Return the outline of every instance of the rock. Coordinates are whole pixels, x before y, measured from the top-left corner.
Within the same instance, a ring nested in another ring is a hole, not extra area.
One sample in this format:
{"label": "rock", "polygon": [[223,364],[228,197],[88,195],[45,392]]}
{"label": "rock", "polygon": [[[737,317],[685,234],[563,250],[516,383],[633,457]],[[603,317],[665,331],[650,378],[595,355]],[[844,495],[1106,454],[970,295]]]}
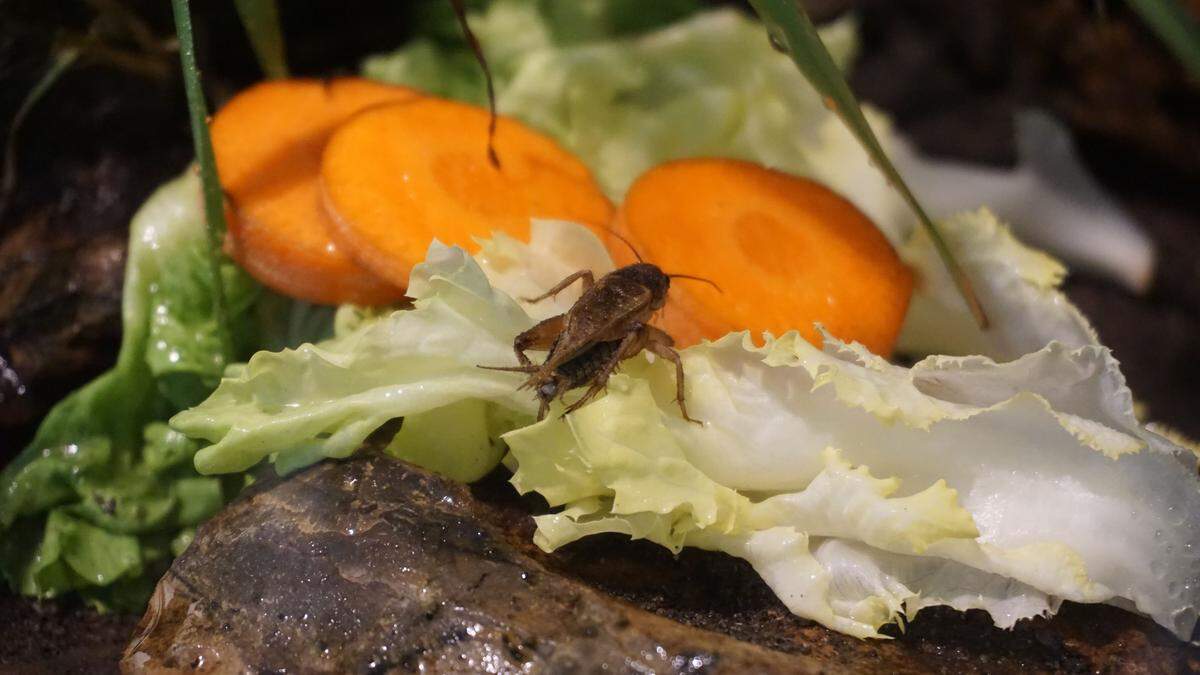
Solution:
{"label": "rock", "polygon": [[808,657],[781,653],[654,615],[555,572],[514,545],[499,518],[461,486],[385,456],[368,456],[340,463],[326,462],[239,501],[203,526],[196,540],[161,580],[121,665],[124,672],[456,672],[730,672],[815,672],[820,666]]}

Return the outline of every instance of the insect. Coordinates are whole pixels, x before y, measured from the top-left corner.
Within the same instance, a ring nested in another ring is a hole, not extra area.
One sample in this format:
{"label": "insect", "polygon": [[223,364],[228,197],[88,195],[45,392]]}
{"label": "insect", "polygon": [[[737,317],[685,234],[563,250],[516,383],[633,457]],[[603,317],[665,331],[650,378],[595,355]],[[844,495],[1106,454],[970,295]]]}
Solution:
{"label": "insect", "polygon": [[[684,398],[684,372],[679,354],[673,349],[674,339],[666,332],[648,323],[652,315],[664,306],[672,278],[685,278],[712,283],[706,279],[679,274],[667,274],[655,265],[642,261],[614,270],[597,281],[590,270],[581,270],[568,276],[540,296],[524,301],[537,302],[553,297],[577,281],[583,281],[583,294],[567,312],[544,320],[516,337],[513,346],[520,366],[488,368],[530,374],[522,388],[532,388],[540,401],[538,420],[544,419],[552,401],[572,389],[588,386],[584,394],[565,409],[564,414],[573,412],[603,391],[611,374],[622,361],[646,350],[674,363],[676,372],[676,399],[685,420],[700,423],[688,415]],[[544,350],[549,353],[542,364],[534,364],[526,354],[527,350]]]}

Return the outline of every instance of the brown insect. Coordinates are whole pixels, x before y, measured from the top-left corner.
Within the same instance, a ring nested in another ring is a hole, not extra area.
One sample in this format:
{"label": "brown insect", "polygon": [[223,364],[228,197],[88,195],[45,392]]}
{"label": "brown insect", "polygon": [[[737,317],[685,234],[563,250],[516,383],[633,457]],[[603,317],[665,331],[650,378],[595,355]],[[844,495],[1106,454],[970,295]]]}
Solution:
{"label": "brown insect", "polygon": [[[521,366],[490,368],[530,374],[522,388],[533,389],[540,401],[538,420],[544,419],[552,401],[579,387],[588,386],[587,392],[565,409],[564,414],[573,412],[603,391],[611,374],[622,361],[646,350],[675,364],[677,384],[676,400],[685,420],[700,423],[688,415],[684,398],[684,372],[679,354],[673,348],[674,340],[668,333],[648,323],[652,315],[665,305],[671,278],[686,278],[712,283],[706,279],[679,274],[667,274],[651,263],[639,262],[611,272],[596,281],[591,270],[581,270],[570,275],[540,296],[524,301],[538,302],[554,296],[581,279],[583,284],[583,294],[567,312],[544,320],[516,337],[513,347]],[[543,364],[534,364],[524,352],[528,350],[544,350],[549,352]]]}

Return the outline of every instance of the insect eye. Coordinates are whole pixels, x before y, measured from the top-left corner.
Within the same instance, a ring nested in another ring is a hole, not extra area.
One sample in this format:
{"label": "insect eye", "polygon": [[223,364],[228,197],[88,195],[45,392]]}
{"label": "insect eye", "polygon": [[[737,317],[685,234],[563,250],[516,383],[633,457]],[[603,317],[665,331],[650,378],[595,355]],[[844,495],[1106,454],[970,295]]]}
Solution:
{"label": "insect eye", "polygon": [[540,386],[538,390],[539,395],[544,398],[549,398],[554,396],[557,392],[557,385],[551,381]]}

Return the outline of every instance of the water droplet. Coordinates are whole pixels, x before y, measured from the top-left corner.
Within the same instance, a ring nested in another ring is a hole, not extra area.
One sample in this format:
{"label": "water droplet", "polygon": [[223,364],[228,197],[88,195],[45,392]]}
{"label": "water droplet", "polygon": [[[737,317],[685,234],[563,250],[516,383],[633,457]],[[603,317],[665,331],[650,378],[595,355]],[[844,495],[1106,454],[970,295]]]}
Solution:
{"label": "water droplet", "polygon": [[779,30],[768,30],[768,39],[770,44],[773,49],[781,53],[788,54],[790,51],[786,41]]}

